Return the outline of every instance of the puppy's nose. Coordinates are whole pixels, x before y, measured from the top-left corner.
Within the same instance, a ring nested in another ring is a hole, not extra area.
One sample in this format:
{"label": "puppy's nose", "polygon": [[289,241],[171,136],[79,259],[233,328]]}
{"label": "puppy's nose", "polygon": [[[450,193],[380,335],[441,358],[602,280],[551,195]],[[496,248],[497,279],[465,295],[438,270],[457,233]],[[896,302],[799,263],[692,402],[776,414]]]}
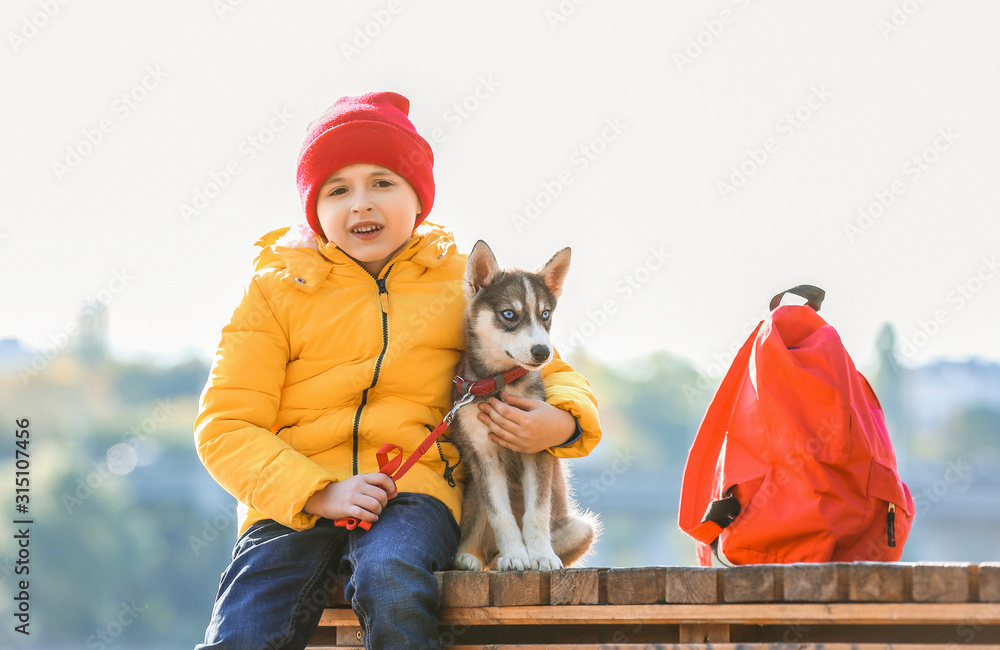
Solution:
{"label": "puppy's nose", "polygon": [[536,362],[542,362],[548,359],[550,352],[549,348],[546,346],[541,344],[537,344],[532,347],[530,351],[533,358]]}

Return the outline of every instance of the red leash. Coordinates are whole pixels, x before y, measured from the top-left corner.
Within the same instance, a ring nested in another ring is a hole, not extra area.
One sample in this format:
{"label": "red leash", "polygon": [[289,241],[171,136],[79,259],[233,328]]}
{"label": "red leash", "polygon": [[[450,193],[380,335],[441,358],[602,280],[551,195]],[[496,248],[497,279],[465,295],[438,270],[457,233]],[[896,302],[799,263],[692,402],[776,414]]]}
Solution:
{"label": "red leash", "polygon": [[[464,366],[464,361],[453,381],[462,396],[445,416],[441,422],[407,459],[405,463],[402,462],[403,451],[400,446],[390,443],[383,444],[376,456],[380,472],[389,476],[395,482],[399,480],[430,448],[448,427],[460,408],[470,403],[474,398],[500,391],[509,383],[526,374],[528,369],[518,366],[505,373],[499,374],[483,380],[469,381],[460,376]],[[353,517],[333,521],[335,525],[352,530],[358,527],[369,531],[371,523]],[[389,453],[398,452],[390,460]]]}

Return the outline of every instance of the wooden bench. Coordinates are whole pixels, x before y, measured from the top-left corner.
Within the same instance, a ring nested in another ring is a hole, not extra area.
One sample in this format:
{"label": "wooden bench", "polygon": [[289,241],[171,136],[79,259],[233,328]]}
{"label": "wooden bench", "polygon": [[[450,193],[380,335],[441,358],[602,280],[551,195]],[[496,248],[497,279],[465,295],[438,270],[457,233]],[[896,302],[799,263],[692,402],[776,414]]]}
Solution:
{"label": "wooden bench", "polygon": [[[914,650],[953,646],[1000,649],[1000,562],[975,565],[961,563],[927,564],[829,564],[760,565],[728,568],[652,567],[625,569],[571,569],[553,572],[446,572],[438,574],[442,600],[440,622],[443,645],[454,648],[715,648],[747,650],[769,648],[841,650],[894,647]],[[310,648],[346,648],[363,645],[357,619],[343,599],[342,587],[335,587]]]}

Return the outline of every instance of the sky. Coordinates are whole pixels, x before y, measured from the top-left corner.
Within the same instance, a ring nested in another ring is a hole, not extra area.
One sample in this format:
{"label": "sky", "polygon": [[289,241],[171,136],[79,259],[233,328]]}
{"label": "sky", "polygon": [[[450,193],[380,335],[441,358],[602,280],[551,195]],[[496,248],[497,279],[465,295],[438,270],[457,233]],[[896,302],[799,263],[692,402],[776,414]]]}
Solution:
{"label": "sky", "polygon": [[36,348],[64,345],[90,317],[87,300],[106,304],[110,344],[122,356],[162,360],[211,355],[252,271],[255,240],[270,230],[305,221],[294,181],[297,155],[308,123],[341,96],[390,89],[411,99],[410,118],[434,149],[437,197],[429,220],[452,229],[462,252],[486,239],[503,265],[536,268],[564,245],[573,249],[572,265],[554,321],[556,347],[622,363],[661,349],[685,357],[703,371],[719,373],[765,311],[772,294],[808,282],[828,292],[821,314],[837,329],[856,362],[872,360],[876,334],[885,322],[895,326],[906,363],[977,357],[1000,360],[1000,161],[1000,38],[1000,4],[984,0],[956,3],[886,0],[831,3],[739,0],[704,2],[356,2],[179,1],[160,3],[11,0],[0,9],[2,100],[0,104],[0,339],[15,337]]}

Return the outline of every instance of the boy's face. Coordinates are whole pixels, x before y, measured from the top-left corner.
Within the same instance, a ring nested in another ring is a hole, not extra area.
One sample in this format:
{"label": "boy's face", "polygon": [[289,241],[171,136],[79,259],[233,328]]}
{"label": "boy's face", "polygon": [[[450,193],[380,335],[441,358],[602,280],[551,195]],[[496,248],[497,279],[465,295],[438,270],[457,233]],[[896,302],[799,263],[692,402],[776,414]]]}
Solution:
{"label": "boy's face", "polygon": [[350,165],[339,169],[328,178],[319,191],[316,208],[318,218],[326,239],[360,262],[369,271],[377,276],[392,257],[406,245],[411,238],[417,216],[421,209],[418,197],[407,181],[387,168],[372,164],[363,163]]}

